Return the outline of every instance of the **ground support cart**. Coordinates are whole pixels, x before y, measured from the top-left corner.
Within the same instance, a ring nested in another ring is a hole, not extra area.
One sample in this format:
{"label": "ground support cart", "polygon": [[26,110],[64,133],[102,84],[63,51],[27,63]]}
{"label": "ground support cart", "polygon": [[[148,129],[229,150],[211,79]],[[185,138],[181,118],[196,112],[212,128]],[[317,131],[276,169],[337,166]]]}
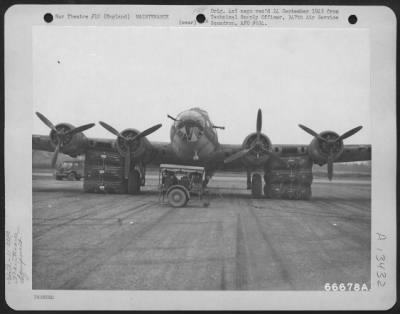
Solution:
{"label": "ground support cart", "polygon": [[190,199],[194,200],[203,201],[204,206],[209,206],[209,196],[207,192],[205,180],[205,171],[204,167],[187,166],[166,164],[161,164],[159,171],[159,198],[160,202],[168,201],[168,204],[174,207],[184,207]]}

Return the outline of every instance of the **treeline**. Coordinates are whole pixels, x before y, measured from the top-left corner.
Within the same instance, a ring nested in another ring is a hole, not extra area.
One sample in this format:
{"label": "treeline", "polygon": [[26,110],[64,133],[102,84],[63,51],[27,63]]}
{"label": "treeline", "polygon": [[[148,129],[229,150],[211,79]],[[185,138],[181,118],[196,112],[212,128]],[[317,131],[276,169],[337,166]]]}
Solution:
{"label": "treeline", "polygon": [[[51,160],[53,153],[44,151],[32,150],[32,166],[33,168],[46,169],[50,169],[51,167]],[[80,159],[80,160],[84,159],[83,157],[75,158],[71,158],[70,156],[60,153],[58,156],[57,161],[57,165],[61,164],[62,163],[67,160],[73,160]]]}

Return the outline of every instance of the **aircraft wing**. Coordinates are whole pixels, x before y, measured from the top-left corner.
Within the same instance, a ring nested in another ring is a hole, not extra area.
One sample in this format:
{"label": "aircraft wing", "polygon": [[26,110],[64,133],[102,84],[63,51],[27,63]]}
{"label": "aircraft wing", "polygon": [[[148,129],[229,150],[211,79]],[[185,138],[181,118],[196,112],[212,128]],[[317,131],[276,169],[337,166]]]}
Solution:
{"label": "aircraft wing", "polygon": [[[116,150],[113,144],[115,140],[112,139],[88,138],[79,148],[76,152],[71,150],[69,154],[68,152],[65,153],[73,157],[82,154],[87,150],[106,151],[116,151]],[[46,135],[32,135],[32,149],[52,152],[55,150],[55,146],[52,143],[50,136]]]}
{"label": "aircraft wing", "polygon": [[[146,164],[153,164],[158,165],[162,163],[179,163],[172,151],[170,143],[156,142],[152,142],[146,141],[146,152],[145,154]],[[118,150],[115,144],[115,139],[97,138],[86,138],[84,142],[75,150],[66,151],[64,153],[73,157],[84,154],[88,151],[101,151],[118,153]],[[55,146],[52,142],[49,135],[32,135],[32,149],[37,150],[52,152],[55,150]]]}
{"label": "aircraft wing", "polygon": [[344,145],[344,150],[342,154],[335,162],[345,162],[362,161],[366,161],[371,160],[371,145]]}
{"label": "aircraft wing", "polygon": [[[315,163],[319,163],[319,161],[313,159],[309,153],[310,145],[308,144],[301,145],[289,144],[278,144],[271,146],[270,151],[273,155],[273,158],[263,158],[263,155],[258,158],[250,152],[242,157],[234,160],[228,163],[224,163],[223,161],[243,150],[242,145],[220,145],[220,148],[218,152],[214,157],[216,166],[218,164],[218,170],[225,170],[244,169],[246,165],[255,168],[262,168],[272,159],[272,165],[278,165],[278,158],[285,160],[298,157],[308,157]],[[344,145],[342,154],[338,158],[334,160],[335,163],[361,161],[366,161],[371,160],[371,145]]]}

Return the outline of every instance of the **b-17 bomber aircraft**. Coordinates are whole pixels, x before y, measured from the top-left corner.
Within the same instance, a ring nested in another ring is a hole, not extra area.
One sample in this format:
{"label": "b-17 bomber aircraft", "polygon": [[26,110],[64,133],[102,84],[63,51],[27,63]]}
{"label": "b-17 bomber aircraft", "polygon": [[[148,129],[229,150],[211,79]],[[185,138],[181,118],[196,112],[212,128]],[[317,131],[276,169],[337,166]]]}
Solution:
{"label": "b-17 bomber aircraft", "polygon": [[242,170],[247,172],[247,189],[251,190],[252,197],[259,197],[293,199],[311,199],[312,164],[322,165],[327,164],[328,178],[332,180],[334,163],[371,160],[371,145],[344,145],[343,141],[361,130],[361,126],[356,127],[340,135],[332,131],[325,131],[318,133],[299,123],[299,127],[313,137],[310,143],[305,145],[277,145],[272,143],[268,136],[262,133],[262,116],[261,109],[258,110],[255,132],[249,133],[241,145],[219,144],[216,129],[225,129],[212,123],[207,112],[199,108],[191,108],[174,117],[167,115],[173,122],[170,131],[170,143],[151,142],[145,137],[160,128],[161,124],[155,125],[141,132],[130,128],[120,131],[105,122],[98,123],[116,137],[112,139],[89,138],[84,135],[84,131],[94,126],[93,123],[75,127],[68,123],[53,124],[42,113],[36,113],[40,120],[51,129],[50,135],[33,135],[32,142],[33,149],[54,152],[51,165],[55,167],[59,151],[73,157],[85,155],[84,191],[89,192],[104,191],[119,193],[139,194],[141,186],[145,185],[146,165],[172,164],[204,167],[206,172],[206,185],[216,170]]}

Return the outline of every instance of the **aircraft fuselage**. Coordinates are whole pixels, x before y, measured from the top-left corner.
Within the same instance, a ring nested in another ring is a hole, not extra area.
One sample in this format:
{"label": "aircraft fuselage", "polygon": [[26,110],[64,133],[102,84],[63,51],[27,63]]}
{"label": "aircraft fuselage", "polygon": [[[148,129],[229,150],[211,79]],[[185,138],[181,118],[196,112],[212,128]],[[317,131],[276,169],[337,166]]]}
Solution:
{"label": "aircraft fuselage", "polygon": [[216,131],[213,126],[206,111],[202,110],[199,108],[192,108],[181,113],[177,116],[176,120],[171,127],[170,136],[172,149],[176,155],[183,163],[204,165],[215,152],[218,148],[218,139]]}

